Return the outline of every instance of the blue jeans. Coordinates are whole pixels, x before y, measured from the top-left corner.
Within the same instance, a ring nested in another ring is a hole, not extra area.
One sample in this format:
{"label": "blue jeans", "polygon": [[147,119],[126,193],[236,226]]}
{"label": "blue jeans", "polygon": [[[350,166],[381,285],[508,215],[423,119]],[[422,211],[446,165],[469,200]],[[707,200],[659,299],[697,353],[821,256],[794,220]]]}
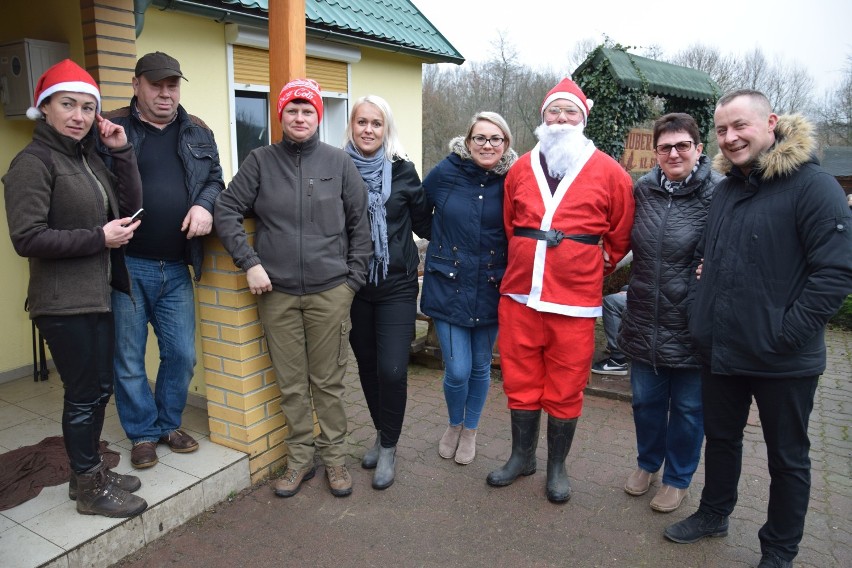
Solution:
{"label": "blue jeans", "polygon": [[[181,261],[160,261],[127,256],[126,260],[131,279],[132,299],[123,293],[112,292],[112,304],[115,320],[115,399],[120,420],[128,437],[134,444],[146,441],[156,442],[161,437],[179,428],[196,359],[195,344],[195,309],[192,280],[187,266]],[[153,394],[149,385],[145,365],[145,354],[149,322],[157,338],[160,354],[160,362]]]}
{"label": "blue jeans", "polygon": [[653,366],[634,360],[631,372],[632,402],[637,442],[638,466],[648,472],[657,472],[665,461],[662,482],[678,489],[687,489],[698,464],[704,435],[701,389],[701,369],[687,369]]}
{"label": "blue jeans", "polygon": [[435,318],[434,324],[441,347],[445,371],[443,382],[445,398],[447,403],[450,425],[455,426],[462,424],[468,429],[476,429],[485,404],[490,384],[490,370],[493,348],[497,334],[497,325],[477,327],[467,327],[457,326]]}

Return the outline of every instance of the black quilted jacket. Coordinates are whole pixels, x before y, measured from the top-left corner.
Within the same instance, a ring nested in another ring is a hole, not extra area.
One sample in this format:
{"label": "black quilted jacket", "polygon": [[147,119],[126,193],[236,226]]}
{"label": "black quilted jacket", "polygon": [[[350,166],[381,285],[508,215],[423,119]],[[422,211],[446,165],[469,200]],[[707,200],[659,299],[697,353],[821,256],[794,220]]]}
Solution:
{"label": "black quilted jacket", "polygon": [[724,176],[711,170],[710,160],[703,154],[699,159],[699,167],[688,183],[671,195],[660,186],[661,171],[658,165],[637,181],[634,190],[636,209],[631,238],[633,256],[626,308],[618,341],[619,349],[631,358],[657,367],[696,368],[700,366],[696,350],[687,329],[687,297],[689,280],[693,277],[696,266],[693,255],[705,226],[708,208],[716,185]]}

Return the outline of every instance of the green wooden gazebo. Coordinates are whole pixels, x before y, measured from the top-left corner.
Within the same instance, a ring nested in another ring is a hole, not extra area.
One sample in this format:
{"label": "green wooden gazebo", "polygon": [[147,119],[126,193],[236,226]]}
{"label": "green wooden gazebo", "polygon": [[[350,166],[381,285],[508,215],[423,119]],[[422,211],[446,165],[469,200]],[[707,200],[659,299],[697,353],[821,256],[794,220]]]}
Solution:
{"label": "green wooden gazebo", "polygon": [[572,76],[587,96],[595,101],[595,107],[591,115],[590,134],[600,147],[617,158],[623,149],[624,139],[628,130],[648,117],[645,96],[656,96],[664,99],[664,112],[686,112],[695,118],[701,130],[702,138],[706,140],[712,128],[713,108],[720,94],[719,85],[705,72],[632,54],[620,47],[606,48],[600,45],[574,72]]}

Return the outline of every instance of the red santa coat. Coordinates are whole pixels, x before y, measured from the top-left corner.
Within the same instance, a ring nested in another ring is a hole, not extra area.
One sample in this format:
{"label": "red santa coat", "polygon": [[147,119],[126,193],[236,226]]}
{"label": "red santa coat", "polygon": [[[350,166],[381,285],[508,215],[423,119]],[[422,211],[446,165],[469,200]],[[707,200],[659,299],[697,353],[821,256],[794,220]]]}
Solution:
{"label": "red santa coat", "polygon": [[[635,205],[633,199],[631,178],[617,162],[589,142],[574,171],[567,172],[552,196],[542,167],[538,145],[518,160],[509,171],[505,181],[504,222],[509,244],[507,269],[501,284],[500,292],[535,310],[577,317],[597,317],[601,315],[603,279],[628,252]],[[603,248],[609,255],[611,268],[605,270],[600,247],[565,239],[556,247],[547,247],[546,241],[514,236],[516,226],[544,230],[557,229],[566,234],[591,234],[603,236]]]}

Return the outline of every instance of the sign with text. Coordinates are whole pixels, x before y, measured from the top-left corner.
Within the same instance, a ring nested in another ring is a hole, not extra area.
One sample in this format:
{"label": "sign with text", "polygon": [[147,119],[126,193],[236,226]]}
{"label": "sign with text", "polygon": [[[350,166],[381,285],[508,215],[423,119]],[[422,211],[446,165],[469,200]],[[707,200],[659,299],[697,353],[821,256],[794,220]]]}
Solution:
{"label": "sign with text", "polygon": [[623,154],[620,163],[628,172],[633,171],[645,171],[649,170],[657,163],[653,147],[653,131],[649,129],[640,129],[636,128],[631,130],[628,134]]}

